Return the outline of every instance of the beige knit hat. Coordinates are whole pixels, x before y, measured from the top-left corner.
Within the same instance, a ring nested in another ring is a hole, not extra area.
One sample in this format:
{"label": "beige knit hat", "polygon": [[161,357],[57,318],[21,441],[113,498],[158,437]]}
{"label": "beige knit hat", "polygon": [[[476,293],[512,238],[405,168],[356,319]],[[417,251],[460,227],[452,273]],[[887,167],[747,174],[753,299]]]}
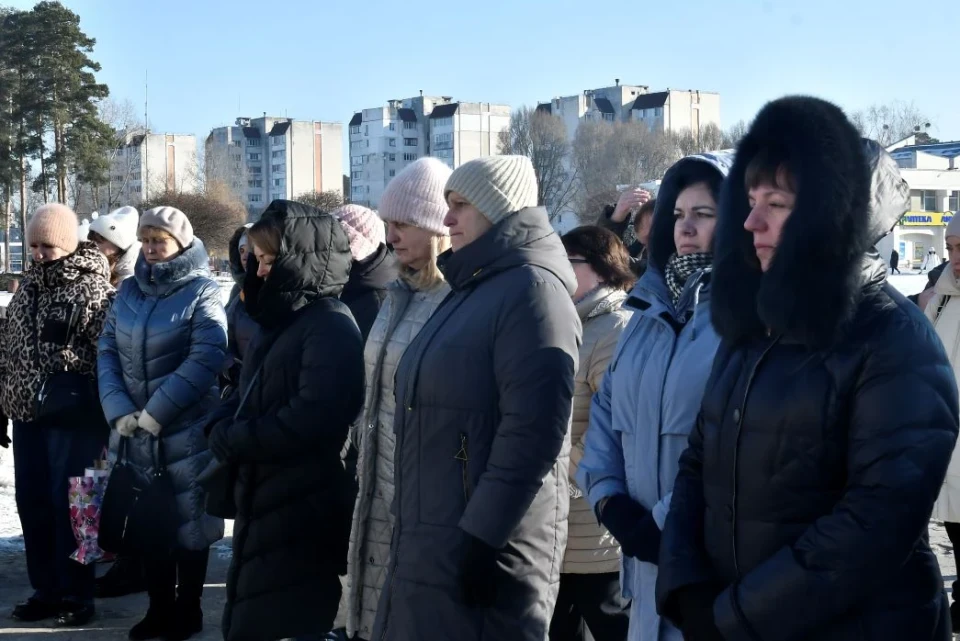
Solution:
{"label": "beige knit hat", "polygon": [[517,155],[486,156],[469,162],[454,171],[447,182],[444,192],[445,199],[452,192],[457,192],[473,205],[491,222],[495,224],[524,208],[537,206],[538,186],[535,171],[529,158]]}
{"label": "beige knit hat", "polygon": [[444,190],[444,186],[451,175],[451,170],[446,164],[432,157],[417,160],[408,166],[389,182],[381,198],[378,213],[382,220],[410,224],[438,235],[449,235],[449,229],[442,223],[448,211]]}
{"label": "beige knit hat", "polygon": [[160,229],[170,234],[178,243],[182,249],[188,248],[194,242],[194,234],[192,226],[186,215],[181,211],[173,207],[163,206],[146,211],[140,218],[139,225],[139,230],[149,227]]}
{"label": "beige knit hat", "polygon": [[79,221],[74,211],[65,205],[57,203],[53,203],[40,206],[30,219],[27,226],[26,235],[28,243],[44,244],[59,248],[70,254],[76,252],[79,242]]}

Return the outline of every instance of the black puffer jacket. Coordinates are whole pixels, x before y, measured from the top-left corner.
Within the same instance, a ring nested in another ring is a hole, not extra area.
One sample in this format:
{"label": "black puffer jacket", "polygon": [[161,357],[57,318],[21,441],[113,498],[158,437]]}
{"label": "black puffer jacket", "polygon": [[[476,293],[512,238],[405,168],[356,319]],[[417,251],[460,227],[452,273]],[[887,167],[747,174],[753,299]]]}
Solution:
{"label": "black puffer jacket", "polygon": [[[228,602],[223,613],[223,631],[226,641],[258,641],[304,635],[332,628],[340,598],[339,574],[345,573],[352,504],[349,481],[339,459],[340,449],[363,402],[363,341],[347,307],[335,298],[348,280],[351,258],[347,237],[336,220],[310,206],[275,200],[262,216],[277,219],[283,227],[283,248],[262,286],[248,278],[245,293],[251,316],[265,329],[252,343],[241,374],[239,392],[217,412],[225,418],[216,423],[209,440],[216,457],[236,465],[239,475],[235,493],[238,510],[233,539],[234,554],[227,580]],[[236,422],[231,418],[247,389],[251,389]],[[248,273],[256,269],[256,259],[249,258]]]}
{"label": "black puffer jacket", "polygon": [[[675,620],[684,616],[682,605],[692,586],[715,584],[719,593],[711,609],[725,641],[947,641],[950,631],[942,578],[928,542],[927,525],[958,435],[957,385],[941,344],[923,313],[885,282],[885,265],[870,248],[906,209],[906,192],[892,160],[882,151],[874,165],[873,193],[884,192],[871,202],[871,176],[859,138],[840,110],[819,100],[795,98],[771,103],[760,113],[740,147],[721,200],[711,298],[713,321],[722,341],[689,447],[682,457],[662,544],[657,592],[659,609]],[[744,187],[745,168],[766,145],[786,150],[800,186],[795,208],[784,227],[776,255],[767,273],[761,273],[744,222],[750,210]]]}
{"label": "black puffer jacket", "polygon": [[362,261],[354,261],[349,280],[339,298],[350,308],[360,330],[365,341],[387,295],[387,286],[397,278],[398,274],[396,258],[386,245],[381,244],[378,250],[371,256]]}

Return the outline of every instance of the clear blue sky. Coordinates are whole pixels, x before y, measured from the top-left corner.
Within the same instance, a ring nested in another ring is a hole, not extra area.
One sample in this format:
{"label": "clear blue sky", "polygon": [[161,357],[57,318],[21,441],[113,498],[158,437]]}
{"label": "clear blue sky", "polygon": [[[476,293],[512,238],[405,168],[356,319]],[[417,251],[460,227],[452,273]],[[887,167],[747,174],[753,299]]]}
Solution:
{"label": "clear blue sky", "polygon": [[[482,0],[470,3],[320,0],[162,0],[64,0],[81,17],[81,27],[98,41],[93,56],[104,66],[99,78],[110,86],[113,97],[143,105],[145,72],[149,72],[149,117],[154,130],[197,134],[203,139],[212,127],[232,123],[236,116],[270,115],[347,122],[356,110],[424,92],[475,101],[506,102],[514,107],[613,83],[616,77],[626,84],[720,91],[723,126],[751,117],[767,100],[789,93],[809,93],[828,98],[851,110],[896,99],[912,101],[938,126],[931,133],[943,139],[960,139],[960,65],[956,57],[960,20],[960,0],[700,0],[597,3],[569,0]],[[12,0],[13,6],[28,8],[32,0]]]}

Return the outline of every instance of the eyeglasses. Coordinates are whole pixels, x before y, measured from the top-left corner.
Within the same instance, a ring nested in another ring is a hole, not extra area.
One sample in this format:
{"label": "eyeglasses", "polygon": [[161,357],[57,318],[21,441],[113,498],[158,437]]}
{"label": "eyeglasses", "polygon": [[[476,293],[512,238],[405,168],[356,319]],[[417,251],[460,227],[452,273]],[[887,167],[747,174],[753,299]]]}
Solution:
{"label": "eyeglasses", "polygon": [[588,264],[588,260],[583,258],[570,258],[568,259],[571,264]]}

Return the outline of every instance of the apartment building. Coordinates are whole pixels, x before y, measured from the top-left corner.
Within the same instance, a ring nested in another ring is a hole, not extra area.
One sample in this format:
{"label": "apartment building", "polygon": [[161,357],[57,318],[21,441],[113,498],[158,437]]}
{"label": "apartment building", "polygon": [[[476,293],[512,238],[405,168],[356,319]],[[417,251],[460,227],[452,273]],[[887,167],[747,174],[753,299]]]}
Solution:
{"label": "apartment building", "polygon": [[258,118],[237,118],[234,126],[214,128],[208,136],[205,143],[206,179],[223,182],[242,198],[247,207],[251,220],[256,218],[271,201],[279,199],[294,199],[303,194],[312,192],[334,191],[343,194],[342,124],[263,116]]}
{"label": "apartment building", "polygon": [[124,205],[135,206],[165,191],[195,192],[198,187],[196,138],[193,134],[145,133],[127,133],[118,147],[109,152],[109,181],[96,189],[84,188],[77,195],[75,210],[82,215],[88,214],[95,210],[108,211]]}
{"label": "apartment building", "polygon": [[434,156],[454,168],[473,159],[499,153],[499,133],[510,126],[510,106],[485,103],[456,102],[449,96],[434,97],[421,95],[413,98],[390,100],[383,106],[366,109],[355,113],[349,124],[349,152],[352,202],[376,208],[389,181],[407,165],[423,156]]}
{"label": "apartment building", "polygon": [[900,167],[900,172],[910,189],[910,209],[903,217],[893,231],[877,245],[883,259],[888,260],[892,249],[898,249],[901,269],[919,268],[931,246],[941,259],[946,258],[945,243],[946,226],[952,218],[960,212],[960,141],[926,144],[917,144],[916,136],[911,136],[886,148]]}
{"label": "apartment building", "polygon": [[628,122],[632,121],[643,122],[653,129],[676,132],[687,130],[695,133],[708,124],[720,125],[720,97],[719,93],[696,90],[668,90],[650,93],[648,85],[621,85],[617,78],[614,86],[587,90],[577,95],[555,98],[549,102],[539,104],[537,109],[560,116],[565,123],[569,139],[573,140],[580,123],[586,121]]}

